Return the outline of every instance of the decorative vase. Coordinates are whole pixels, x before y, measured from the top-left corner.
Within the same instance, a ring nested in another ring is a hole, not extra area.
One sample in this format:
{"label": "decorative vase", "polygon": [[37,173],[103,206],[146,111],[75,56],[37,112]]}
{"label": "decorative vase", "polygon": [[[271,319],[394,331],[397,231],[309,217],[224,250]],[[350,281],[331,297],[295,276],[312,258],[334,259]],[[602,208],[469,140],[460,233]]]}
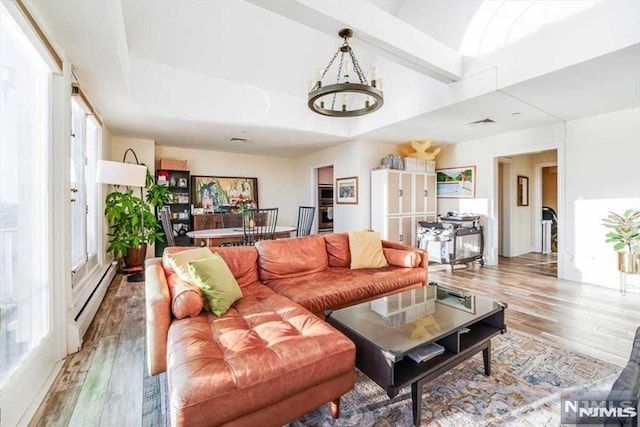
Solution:
{"label": "decorative vase", "polygon": [[255,222],[253,217],[249,216],[247,212],[246,211],[242,213],[243,217],[243,221],[247,229],[251,229],[255,227]]}
{"label": "decorative vase", "polygon": [[640,253],[634,252],[618,252],[618,267],[619,271],[624,273],[631,274],[640,274]]}
{"label": "decorative vase", "polygon": [[145,260],[147,248],[147,243],[143,243],[137,246],[128,248],[126,255],[124,256],[124,260],[125,268],[128,269],[142,268]]}

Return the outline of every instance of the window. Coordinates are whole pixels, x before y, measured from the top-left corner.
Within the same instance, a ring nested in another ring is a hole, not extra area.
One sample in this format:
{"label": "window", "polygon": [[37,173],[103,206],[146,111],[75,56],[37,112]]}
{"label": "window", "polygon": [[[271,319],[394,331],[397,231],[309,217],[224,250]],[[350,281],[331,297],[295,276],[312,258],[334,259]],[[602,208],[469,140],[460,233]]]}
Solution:
{"label": "window", "polygon": [[47,212],[50,206],[48,177],[49,173],[50,133],[51,71],[4,6],[0,4],[0,123],[0,219],[0,384],[3,388],[30,353],[34,352],[51,330],[52,288],[49,271],[49,242],[50,230]]}
{"label": "window", "polygon": [[98,235],[97,183],[95,175],[96,171],[98,147],[100,143],[100,129],[86,107],[78,97],[73,96],[71,100],[72,108],[72,131],[70,141],[71,146],[70,173],[71,191],[70,195],[71,207],[71,238],[72,244],[71,267],[73,274],[73,288],[74,298],[78,297],[83,301],[84,293],[90,291],[93,275],[98,267],[97,245]]}
{"label": "window", "polygon": [[557,2],[534,0],[513,1],[499,0],[485,0],[481,4],[467,28],[460,47],[460,52],[467,56],[479,56],[498,50],[535,33],[546,25],[558,22],[571,16],[576,15],[596,5],[596,0],[578,0]]}

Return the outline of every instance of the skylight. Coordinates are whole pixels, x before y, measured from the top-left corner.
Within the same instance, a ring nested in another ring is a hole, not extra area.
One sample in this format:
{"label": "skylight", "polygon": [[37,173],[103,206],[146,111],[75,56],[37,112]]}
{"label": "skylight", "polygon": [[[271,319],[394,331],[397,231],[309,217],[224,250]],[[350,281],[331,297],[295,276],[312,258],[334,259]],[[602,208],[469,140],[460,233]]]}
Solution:
{"label": "skylight", "polygon": [[459,50],[463,55],[472,56],[480,56],[502,48],[536,32],[544,25],[557,22],[586,10],[596,4],[595,0],[548,1],[542,0],[524,0],[520,1],[498,0],[485,0],[478,9],[466,31]]}

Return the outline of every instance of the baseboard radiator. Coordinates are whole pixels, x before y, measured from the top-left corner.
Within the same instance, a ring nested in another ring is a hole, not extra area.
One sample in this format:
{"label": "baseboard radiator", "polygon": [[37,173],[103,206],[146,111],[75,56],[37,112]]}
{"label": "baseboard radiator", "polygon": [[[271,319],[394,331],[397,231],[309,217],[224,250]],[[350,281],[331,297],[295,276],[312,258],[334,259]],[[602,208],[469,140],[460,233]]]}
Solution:
{"label": "baseboard radiator", "polygon": [[75,353],[80,350],[82,345],[82,340],[84,335],[88,329],[105,295],[108,288],[116,273],[116,266],[112,263],[106,270],[86,300],[77,314],[67,322],[67,354]]}

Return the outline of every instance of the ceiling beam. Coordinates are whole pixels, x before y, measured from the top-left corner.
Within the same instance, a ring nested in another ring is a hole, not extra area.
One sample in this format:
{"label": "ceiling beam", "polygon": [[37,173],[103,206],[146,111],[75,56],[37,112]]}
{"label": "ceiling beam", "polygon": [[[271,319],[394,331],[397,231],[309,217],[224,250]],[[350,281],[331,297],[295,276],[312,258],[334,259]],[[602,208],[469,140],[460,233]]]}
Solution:
{"label": "ceiling beam", "polygon": [[450,83],[460,79],[462,71],[462,58],[459,53],[387,12],[367,2],[342,2],[310,0],[247,0],[252,3],[325,33],[335,36],[341,28],[351,28],[354,32],[354,40],[368,50],[409,68],[445,83]]}
{"label": "ceiling beam", "polygon": [[116,53],[118,60],[120,70],[122,74],[122,81],[128,93],[130,88],[129,85],[130,74],[129,51],[125,24],[121,1],[119,0],[113,0],[106,3],[107,13],[111,23],[111,30],[113,38],[113,41],[116,47]]}

